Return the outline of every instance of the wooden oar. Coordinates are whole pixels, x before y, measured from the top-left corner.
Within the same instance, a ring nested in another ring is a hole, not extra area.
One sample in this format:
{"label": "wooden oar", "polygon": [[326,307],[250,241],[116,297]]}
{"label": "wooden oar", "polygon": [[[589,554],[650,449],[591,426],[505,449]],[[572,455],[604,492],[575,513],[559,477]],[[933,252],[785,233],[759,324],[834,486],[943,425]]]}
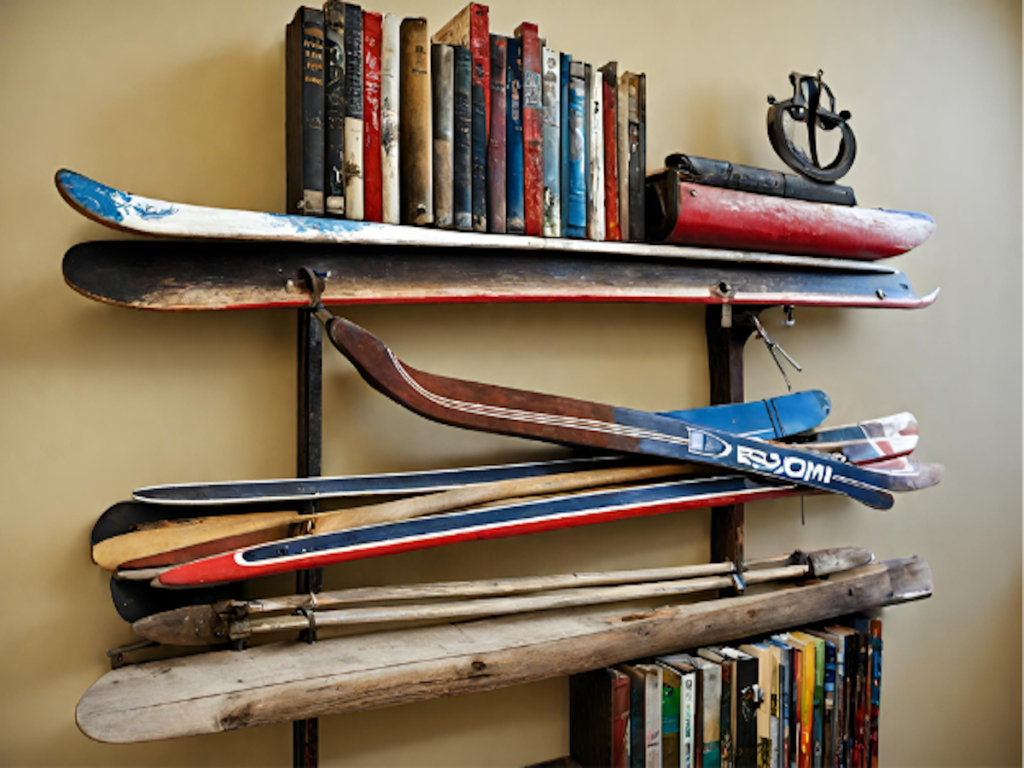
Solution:
{"label": "wooden oar", "polygon": [[[562,492],[695,473],[695,467],[679,464],[619,467],[502,481],[466,487],[438,493],[416,496],[378,504],[305,516],[293,511],[208,517],[161,521],[140,525],[136,530],[97,542],[92,549],[93,562],[108,570],[116,570],[120,567],[145,568],[181,562],[247,545],[285,538],[293,532],[293,527],[301,527],[301,533],[328,533],[369,525],[397,521],[509,498]],[[192,548],[216,542],[213,551],[196,551]],[[183,559],[174,556],[155,558],[176,551]],[[243,536],[247,543],[236,543]]]}
{"label": "wooden oar", "polygon": [[[228,601],[212,605],[192,606],[149,616],[134,623],[132,628],[143,638],[174,645],[208,645],[246,638],[252,635],[308,628],[312,612],[316,626],[334,626],[383,622],[468,618],[687,594],[734,586],[735,564],[723,562],[678,567],[536,576],[489,580],[362,588],[307,595],[297,595],[250,601]],[[872,552],[856,548],[842,548],[806,553],[798,552],[750,561],[743,578],[748,585],[808,575],[818,578],[864,565],[872,561]],[[422,604],[390,605],[323,611],[336,606],[428,599],[459,598],[453,601]],[[251,618],[263,614],[301,609],[306,615]],[[523,597],[523,593],[542,593]]]}

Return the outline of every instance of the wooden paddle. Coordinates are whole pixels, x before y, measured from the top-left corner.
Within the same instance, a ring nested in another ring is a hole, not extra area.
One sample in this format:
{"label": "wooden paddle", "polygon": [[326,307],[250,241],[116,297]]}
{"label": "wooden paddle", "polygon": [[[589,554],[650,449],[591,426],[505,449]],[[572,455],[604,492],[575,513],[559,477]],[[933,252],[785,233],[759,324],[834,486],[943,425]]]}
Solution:
{"label": "wooden paddle", "polygon": [[97,542],[92,548],[93,561],[105,569],[159,567],[231,550],[244,546],[309,533],[326,533],[375,524],[398,521],[504,499],[564,492],[695,473],[695,467],[677,464],[609,468],[488,483],[355,508],[309,515],[288,511],[166,520],[141,524],[135,530]]}

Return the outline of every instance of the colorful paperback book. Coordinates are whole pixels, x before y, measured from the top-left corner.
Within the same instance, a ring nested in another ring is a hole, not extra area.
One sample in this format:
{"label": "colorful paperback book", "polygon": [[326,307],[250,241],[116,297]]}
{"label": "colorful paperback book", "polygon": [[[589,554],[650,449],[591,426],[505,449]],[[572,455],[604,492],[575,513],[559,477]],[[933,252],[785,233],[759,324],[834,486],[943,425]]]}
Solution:
{"label": "colorful paperback book", "polygon": [[601,669],[571,676],[569,680],[569,740],[571,756],[583,767],[628,768],[628,732],[630,709],[630,684],[628,675],[614,669]]}
{"label": "colorful paperback book", "polygon": [[559,162],[560,174],[560,237],[568,237],[569,158],[569,137],[570,133],[569,96],[572,56],[561,52],[559,60],[559,77],[560,133]]}
{"label": "colorful paperback book", "polygon": [[624,241],[628,240],[629,226],[629,155],[629,100],[628,73],[624,73],[618,78],[617,85],[616,101],[617,107],[617,129],[619,220],[621,239]]}
{"label": "colorful paperback book", "polygon": [[812,768],[823,768],[825,751],[824,746],[825,721],[824,702],[824,683],[826,654],[825,641],[818,637],[802,631],[791,633],[795,637],[814,647],[814,676],[813,699],[812,752]]}
{"label": "colorful paperback book", "polygon": [[680,673],[674,667],[659,660],[659,664],[662,668],[662,698],[661,707],[662,723],[661,727],[662,759],[664,766],[683,766],[687,764],[681,761],[681,739],[680,728],[682,701],[682,679]]}
{"label": "colorful paperback book", "polygon": [[776,745],[777,760],[780,768],[790,768],[791,714],[792,678],[792,649],[787,645],[774,639],[768,641],[779,668],[778,678],[779,682],[778,711],[779,724],[778,741]]}
{"label": "colorful paperback book", "polygon": [[542,87],[544,198],[544,218],[543,233],[545,237],[561,237],[561,188],[560,175],[561,117],[560,94],[560,61],[559,52],[545,46],[542,49]]}
{"label": "colorful paperback book", "polygon": [[618,145],[618,118],[617,99],[618,89],[617,62],[610,62],[599,70],[602,77],[602,104],[604,140],[604,168],[605,240],[614,241],[621,241],[620,222],[620,211],[618,169],[619,164]]}
{"label": "colorful paperback book", "polygon": [[679,761],[672,765],[678,765],[682,768],[696,768],[700,763],[700,704],[701,700],[700,675],[700,668],[693,657],[683,652],[658,658],[664,664],[674,669],[681,677]]}
{"label": "colorful paperback book", "polygon": [[800,638],[797,633],[790,633],[785,636],[788,643],[800,651],[799,713],[800,725],[799,768],[814,768],[815,683],[816,663],[816,647],[814,643]]}
{"label": "colorful paperback book", "polygon": [[344,147],[345,207],[345,217],[354,220],[364,220],[363,134],[363,22],[361,6],[345,2],[345,25],[344,34],[345,56],[345,143]]}
{"label": "colorful paperback book", "polygon": [[488,193],[487,197],[488,231],[501,234],[506,232],[506,204],[507,106],[506,91],[507,49],[508,39],[502,36],[490,35],[491,53],[490,59],[491,69],[490,86],[491,90],[490,125],[488,136],[487,181]]}
{"label": "colorful paperback book", "polygon": [[432,103],[433,116],[432,120],[433,172],[433,196],[435,225],[442,228],[454,227],[453,195],[454,191],[454,83],[455,76],[454,53],[452,46],[434,42],[431,47]]}
{"label": "colorful paperback book", "polygon": [[326,152],[325,165],[326,177],[324,182],[325,198],[325,211],[328,215],[345,216],[344,161],[345,101],[345,57],[344,34],[345,4],[337,0],[329,0],[324,7],[324,45],[326,81],[324,87],[324,103]]}
{"label": "colorful paperback book", "polygon": [[838,721],[839,704],[838,698],[841,673],[842,638],[828,630],[811,630],[807,632],[825,641],[824,706],[823,765],[827,768],[836,767],[841,756]]}
{"label": "colorful paperback book", "polygon": [[363,105],[364,125],[363,163],[364,177],[364,220],[372,222],[383,222],[381,135],[381,70],[382,14],[373,12],[363,12],[363,54],[364,76]]}
{"label": "colorful paperback book", "polygon": [[506,94],[507,99],[506,136],[506,231],[511,234],[525,234],[525,228],[523,117],[522,106],[522,42],[516,38],[509,38],[507,44]]}
{"label": "colorful paperback book", "polygon": [[881,689],[883,651],[882,634],[882,622],[873,618],[870,622],[870,635],[873,654],[870,701],[871,701],[870,742],[871,768],[878,768],[879,764],[878,737],[879,733],[880,703]]}
{"label": "colorful paperback book", "polygon": [[389,13],[384,16],[382,24],[381,83],[381,166],[382,188],[382,222],[395,224],[400,223],[399,158],[399,60],[400,20],[395,14]]}
{"label": "colorful paperback book", "polygon": [[600,72],[593,72],[590,64],[585,65],[585,86],[588,96],[588,165],[587,236],[589,240],[600,241],[605,240],[606,228],[605,220],[604,141],[603,79]]}
{"label": "colorful paperback book", "polygon": [[472,229],[472,57],[468,47],[454,47],[454,121],[453,190],[454,224],[457,229],[468,231]]}
{"label": "colorful paperback book", "polygon": [[543,105],[541,71],[541,49],[536,24],[524,22],[514,32],[521,42],[522,50],[521,62],[522,80],[521,105],[522,109],[524,171],[523,175],[525,235],[542,236],[544,211]]}
{"label": "colorful paperback book", "polygon": [[565,216],[564,236],[575,238],[585,238],[587,226],[587,194],[586,161],[587,145],[585,128],[587,103],[584,79],[585,69],[582,62],[571,61],[569,66],[568,99],[567,107],[564,111],[567,116],[563,133],[563,148],[567,155],[567,162],[563,164],[563,209]]}

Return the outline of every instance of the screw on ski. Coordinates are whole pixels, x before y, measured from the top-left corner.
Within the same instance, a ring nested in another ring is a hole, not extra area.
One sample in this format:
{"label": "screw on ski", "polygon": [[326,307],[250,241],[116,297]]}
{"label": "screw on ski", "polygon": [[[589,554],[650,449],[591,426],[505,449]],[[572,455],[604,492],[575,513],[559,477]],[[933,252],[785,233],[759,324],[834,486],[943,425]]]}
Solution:
{"label": "screw on ski", "polygon": [[798,372],[802,372],[802,368],[779,344],[769,337],[761,322],[756,314],[751,314],[752,320],[756,328],[758,337],[764,342],[785,381],[788,391],[792,391],[791,381],[784,368],[782,362],[779,358],[780,353]]}

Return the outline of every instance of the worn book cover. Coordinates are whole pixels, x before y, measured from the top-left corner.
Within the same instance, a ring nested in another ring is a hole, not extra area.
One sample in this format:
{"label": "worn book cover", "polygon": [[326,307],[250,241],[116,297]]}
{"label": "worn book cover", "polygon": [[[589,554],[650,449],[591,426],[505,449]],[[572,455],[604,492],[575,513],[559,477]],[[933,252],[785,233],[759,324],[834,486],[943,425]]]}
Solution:
{"label": "worn book cover", "polygon": [[472,229],[472,57],[468,47],[454,47],[454,123],[453,190],[454,222],[457,229],[468,231]]}
{"label": "worn book cover", "polygon": [[400,32],[400,166],[401,218],[403,224],[424,225],[433,223],[432,130],[430,57],[426,18],[407,18],[402,21]]}
{"label": "worn book cover", "polygon": [[507,101],[506,132],[506,231],[511,234],[525,234],[524,170],[522,106],[522,50],[521,41],[516,38],[509,38],[507,44],[506,97]]}
{"label": "worn book cover", "polygon": [[779,725],[778,730],[777,757],[779,768],[790,768],[791,722],[792,672],[792,648],[774,638],[768,641],[778,666],[778,679],[779,691],[777,712]]}
{"label": "worn book cover", "polygon": [[629,677],[616,669],[602,669],[571,676],[569,680],[569,743],[571,756],[585,768],[626,768],[628,753],[629,689]]}
{"label": "worn book cover", "polygon": [[679,672],[670,664],[659,662],[662,667],[661,733],[663,765],[684,766],[685,762],[680,753],[681,745],[680,737],[681,699],[682,680]]}
{"label": "worn book cover", "polygon": [[585,68],[583,62],[571,61],[569,65],[568,103],[563,113],[568,115],[563,132],[563,149],[567,154],[567,162],[563,163],[563,209],[566,218],[564,232],[565,236],[576,238],[586,238],[587,216],[586,210],[587,200],[586,155],[587,148],[585,127],[587,102],[584,82]]}
{"label": "worn book cover", "polygon": [[722,655],[719,648],[700,648],[698,652],[698,656],[718,665],[721,670],[720,733],[719,755],[721,768],[733,768],[735,764],[735,751],[733,746],[735,737],[735,709],[734,705],[735,677],[735,661]]}
{"label": "worn book cover", "polygon": [[561,119],[560,92],[560,61],[559,52],[545,46],[542,49],[542,88],[544,199],[544,220],[543,233],[545,237],[561,237],[561,202],[560,173]]}
{"label": "worn book cover", "polygon": [[646,768],[646,674],[631,664],[616,665],[615,669],[626,675],[630,681],[629,750],[629,768]]}
{"label": "worn book cover", "polygon": [[778,768],[778,761],[776,749],[778,738],[778,670],[777,657],[773,655],[770,647],[764,643],[743,644],[738,649],[758,659],[758,684],[761,694],[761,702],[757,709],[756,719],[757,741],[757,768]]}
{"label": "worn book cover", "polygon": [[589,240],[600,241],[605,240],[606,226],[605,221],[604,142],[603,123],[604,119],[603,104],[603,81],[600,71],[594,72],[589,63],[585,67],[585,89],[588,95],[588,121],[587,130],[588,164],[587,236]]}
{"label": "worn book cover", "polygon": [[324,6],[324,42],[326,79],[324,88],[325,138],[326,155],[325,162],[325,212],[330,215],[345,216],[344,142],[345,120],[345,57],[344,34],[345,3],[338,0],[330,0]]}
{"label": "worn book cover", "polygon": [[302,7],[298,9],[286,30],[286,146],[287,152],[286,177],[287,213],[303,215],[322,215],[324,211],[325,156],[324,103],[325,67],[324,16],[321,11]]}
{"label": "worn book cover", "polygon": [[570,117],[569,113],[570,85],[572,56],[564,52],[559,54],[559,78],[560,130],[559,160],[560,192],[560,237],[568,237],[569,158]]}
{"label": "worn book cover", "polygon": [[662,748],[661,735],[662,715],[661,711],[662,697],[662,676],[663,668],[656,664],[639,664],[634,667],[645,675],[644,694],[645,701],[644,708],[644,761],[645,768],[661,768],[662,762]]}
{"label": "worn book cover", "polygon": [[381,165],[382,187],[382,222],[400,224],[399,162],[399,56],[400,20],[395,14],[389,13],[384,16],[382,24],[381,85]]}
{"label": "worn book cover", "polygon": [[644,74],[626,73],[628,98],[628,207],[629,211],[628,228],[628,240],[635,242],[645,242],[646,152],[645,144],[646,78]]}
{"label": "worn book cover", "polygon": [[364,178],[364,220],[372,222],[383,221],[381,133],[381,70],[382,14],[373,12],[363,12],[363,52],[364,86],[363,92],[364,138],[363,166]]}
{"label": "worn book cover", "polygon": [[454,54],[452,46],[434,42],[431,47],[432,102],[433,118],[433,184],[435,225],[442,228],[454,227],[453,196],[454,184],[453,177],[454,155]]}
{"label": "worn book cover", "polygon": [[681,674],[680,739],[680,765],[684,768],[695,768],[700,765],[703,749],[702,731],[703,727],[702,706],[703,694],[701,668],[699,660],[689,654],[680,653],[662,657],[663,661],[672,665]]}
{"label": "worn book cover", "polygon": [[628,73],[623,73],[618,79],[616,96],[617,112],[618,183],[619,205],[619,224],[622,241],[628,240],[630,215],[629,208],[629,98]]}
{"label": "worn book cover", "polygon": [[543,217],[544,179],[542,95],[540,42],[535,24],[524,22],[516,29],[515,34],[522,46],[522,86],[521,101],[523,126],[524,186],[524,213],[525,235],[541,236],[543,232]]}
{"label": "worn book cover", "polygon": [[490,39],[490,87],[491,91],[490,108],[490,126],[488,134],[487,181],[488,193],[487,197],[488,231],[494,233],[506,233],[506,202],[507,108],[506,89],[507,49],[508,39],[502,36],[491,34]]}
{"label": "worn book cover", "polygon": [[618,87],[617,62],[610,62],[599,70],[602,77],[602,100],[604,143],[604,185],[605,207],[605,239],[611,241],[621,241],[618,167],[619,163],[618,146],[618,118],[617,99]]}
{"label": "worn book cover", "polygon": [[757,713],[760,705],[759,686],[759,667],[757,658],[736,649],[725,647],[720,652],[733,658],[736,663],[735,673],[736,713],[735,767],[740,768],[757,768]]}
{"label": "worn book cover", "polygon": [[363,135],[363,54],[362,9],[358,4],[346,3],[344,40],[345,48],[345,145],[344,149],[345,165],[344,174],[345,178],[346,218],[361,221],[364,217]]}

